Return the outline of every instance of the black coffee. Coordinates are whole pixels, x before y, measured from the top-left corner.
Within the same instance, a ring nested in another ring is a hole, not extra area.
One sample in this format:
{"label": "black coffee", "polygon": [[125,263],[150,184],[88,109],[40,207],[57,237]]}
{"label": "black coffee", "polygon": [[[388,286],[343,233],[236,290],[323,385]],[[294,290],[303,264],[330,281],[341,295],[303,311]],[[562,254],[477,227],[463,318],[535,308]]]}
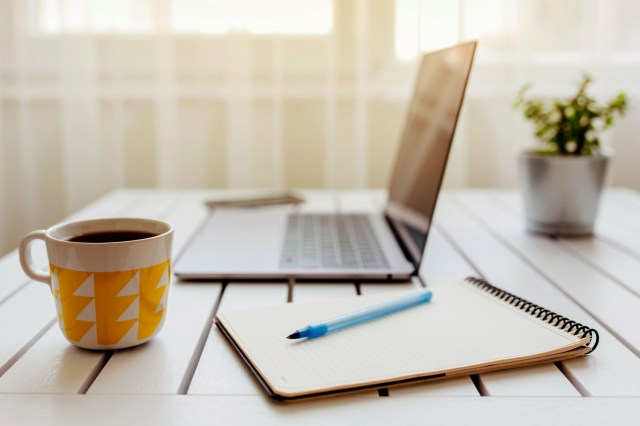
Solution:
{"label": "black coffee", "polygon": [[140,231],[107,231],[101,232],[89,233],[72,237],[68,239],[68,241],[86,243],[104,243],[119,242],[139,240],[157,236],[158,234]]}

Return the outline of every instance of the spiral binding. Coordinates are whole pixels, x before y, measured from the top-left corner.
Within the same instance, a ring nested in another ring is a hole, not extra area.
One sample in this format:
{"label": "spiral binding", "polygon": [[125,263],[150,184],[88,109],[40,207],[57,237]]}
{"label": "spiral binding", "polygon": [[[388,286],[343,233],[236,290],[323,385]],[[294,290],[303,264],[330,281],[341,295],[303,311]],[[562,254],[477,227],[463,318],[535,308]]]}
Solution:
{"label": "spiral binding", "polygon": [[588,353],[593,352],[597,346],[599,341],[599,333],[594,329],[576,322],[515,295],[492,285],[484,279],[473,277],[468,277],[464,280],[491,294],[513,306],[543,321],[575,336],[579,336],[580,338],[591,337],[592,348]]}

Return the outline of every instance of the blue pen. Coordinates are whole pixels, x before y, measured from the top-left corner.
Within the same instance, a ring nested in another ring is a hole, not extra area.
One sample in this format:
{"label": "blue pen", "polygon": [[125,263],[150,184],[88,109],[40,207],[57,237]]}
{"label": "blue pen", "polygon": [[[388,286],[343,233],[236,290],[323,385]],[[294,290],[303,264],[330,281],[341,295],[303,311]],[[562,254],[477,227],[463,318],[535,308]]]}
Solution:
{"label": "blue pen", "polygon": [[288,336],[287,339],[315,338],[340,329],[355,325],[409,308],[420,304],[430,302],[433,293],[429,290],[423,290],[374,306],[369,307],[325,321],[315,325],[310,325],[296,331]]}

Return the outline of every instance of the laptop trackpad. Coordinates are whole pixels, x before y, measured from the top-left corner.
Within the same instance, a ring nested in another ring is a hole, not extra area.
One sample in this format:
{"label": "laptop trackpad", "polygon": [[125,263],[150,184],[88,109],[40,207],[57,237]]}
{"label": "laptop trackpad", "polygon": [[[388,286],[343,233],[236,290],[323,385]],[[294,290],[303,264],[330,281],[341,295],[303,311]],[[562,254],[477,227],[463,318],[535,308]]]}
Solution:
{"label": "laptop trackpad", "polygon": [[228,274],[252,274],[258,272],[273,272],[278,270],[287,217],[289,210],[285,211],[281,208],[252,210],[240,209],[221,209],[215,212],[200,232],[193,240],[179,260],[175,268],[177,274],[203,274],[207,275],[219,273]]}

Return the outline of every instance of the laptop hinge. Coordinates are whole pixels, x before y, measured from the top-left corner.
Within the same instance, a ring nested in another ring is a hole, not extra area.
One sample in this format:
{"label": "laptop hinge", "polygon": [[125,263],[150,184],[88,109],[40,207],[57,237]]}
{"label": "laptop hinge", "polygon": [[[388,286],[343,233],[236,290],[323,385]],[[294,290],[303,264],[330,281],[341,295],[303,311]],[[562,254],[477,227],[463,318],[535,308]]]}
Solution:
{"label": "laptop hinge", "polygon": [[395,238],[405,257],[413,266],[414,268],[412,275],[418,275],[418,267],[417,263],[410,253],[409,249],[407,248],[399,234],[398,230],[393,222],[385,212],[384,217]]}

